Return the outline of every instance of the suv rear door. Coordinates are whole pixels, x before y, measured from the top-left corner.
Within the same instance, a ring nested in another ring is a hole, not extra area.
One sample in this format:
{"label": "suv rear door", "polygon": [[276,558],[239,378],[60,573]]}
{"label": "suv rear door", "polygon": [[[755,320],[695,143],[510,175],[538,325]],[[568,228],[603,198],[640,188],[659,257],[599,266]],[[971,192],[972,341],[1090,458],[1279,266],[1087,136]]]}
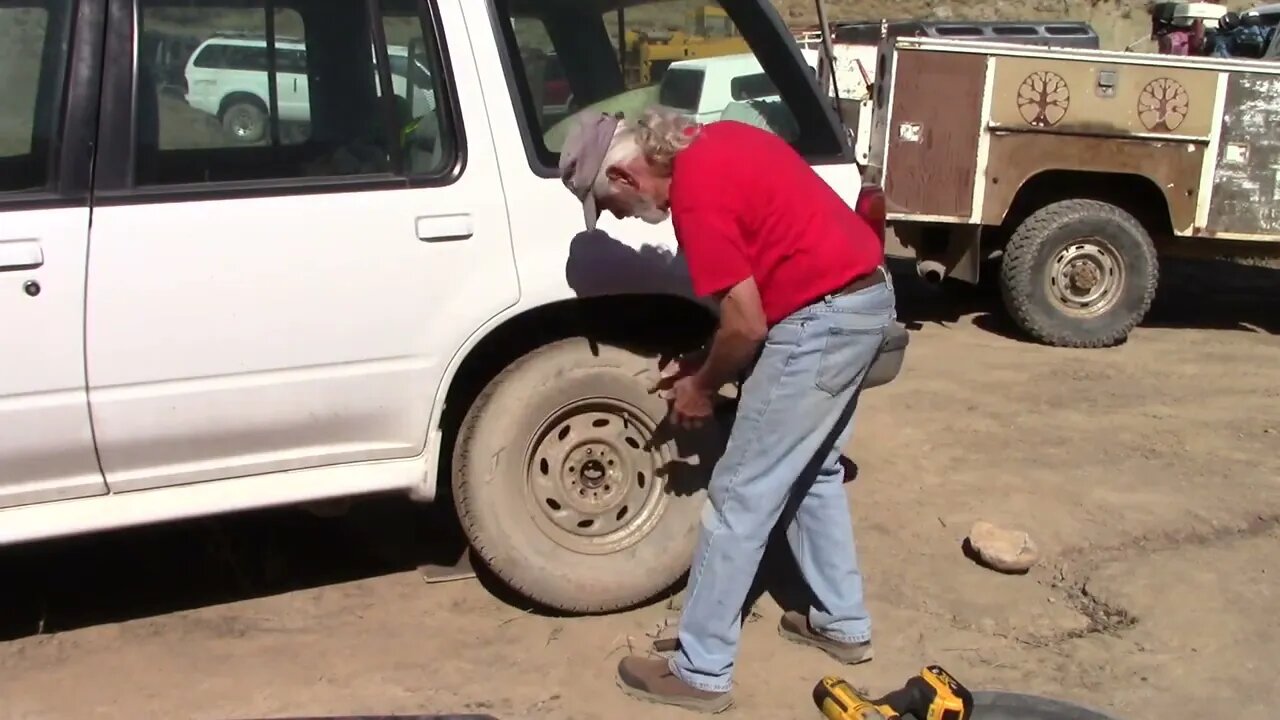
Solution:
{"label": "suv rear door", "polygon": [[[519,297],[507,217],[474,64],[462,33],[449,34],[454,47],[443,47],[443,22],[460,31],[455,0],[331,0],[111,0],[103,131],[89,266],[88,375],[96,438],[107,482],[114,492],[354,462],[416,457],[424,451],[433,398],[449,360],[470,334]],[[165,70],[133,61],[134,22],[143,34],[211,34],[222,29],[261,33],[265,37],[301,36],[305,42],[310,126],[299,138],[271,133],[261,143],[247,145],[226,136],[218,123],[154,82]],[[417,127],[431,140],[405,149],[398,142],[411,118],[393,95],[375,93],[375,74],[391,89],[385,46],[415,41],[425,46],[435,83],[436,111]]]}
{"label": "suv rear door", "polygon": [[0,356],[0,507],[102,494],[106,489],[94,451],[86,393],[83,336],[85,269],[90,214],[88,192],[97,107],[97,77],[103,17],[100,6],[89,0],[0,0],[0,86],[5,90],[0,105],[0,329],[4,349]]}

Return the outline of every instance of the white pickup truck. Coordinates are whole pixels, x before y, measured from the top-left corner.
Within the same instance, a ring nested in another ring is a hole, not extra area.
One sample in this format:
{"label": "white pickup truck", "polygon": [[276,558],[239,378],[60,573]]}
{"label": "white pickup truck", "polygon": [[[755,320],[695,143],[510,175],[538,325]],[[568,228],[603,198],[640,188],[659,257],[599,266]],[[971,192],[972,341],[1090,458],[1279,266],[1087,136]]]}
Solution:
{"label": "white pickup truck", "polygon": [[[598,233],[584,234],[580,207],[556,177],[558,126],[545,127],[521,60],[530,44],[558,55],[574,96],[595,103],[628,91],[610,35],[622,4],[627,18],[658,25],[685,17],[685,3],[548,0],[331,0],[0,0],[0,254],[0,545],[248,509],[396,491],[422,501],[451,496],[474,549],[496,575],[539,604],[568,611],[607,611],[640,603],[669,588],[687,569],[715,444],[665,427],[666,403],[646,391],[659,353],[693,348],[706,339],[715,317],[691,295],[670,227],[603,217]],[[218,121],[159,89],[157,78],[175,73],[135,54],[136,34],[174,32],[212,37],[230,30],[296,36],[303,42],[310,124],[306,135],[249,145],[227,137]],[[763,0],[723,3],[801,131],[793,143],[847,201],[883,227],[879,190],[864,187],[844,131],[774,9]],[[389,46],[422,47],[435,101],[428,116],[410,118],[382,88],[392,87]]]}

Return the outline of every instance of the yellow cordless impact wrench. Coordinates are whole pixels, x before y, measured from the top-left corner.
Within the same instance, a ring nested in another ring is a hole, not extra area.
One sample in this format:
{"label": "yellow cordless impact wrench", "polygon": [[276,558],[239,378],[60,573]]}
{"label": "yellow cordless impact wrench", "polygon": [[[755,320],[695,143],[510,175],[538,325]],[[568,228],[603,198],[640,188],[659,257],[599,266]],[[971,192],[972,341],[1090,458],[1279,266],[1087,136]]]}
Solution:
{"label": "yellow cordless impact wrench", "polygon": [[846,681],[836,676],[825,676],[815,687],[813,693],[814,700],[824,717],[830,720],[898,720],[906,714],[918,720],[969,720],[973,706],[972,694],[938,665],[929,665],[919,675],[908,680],[903,687],[875,700],[865,697]]}

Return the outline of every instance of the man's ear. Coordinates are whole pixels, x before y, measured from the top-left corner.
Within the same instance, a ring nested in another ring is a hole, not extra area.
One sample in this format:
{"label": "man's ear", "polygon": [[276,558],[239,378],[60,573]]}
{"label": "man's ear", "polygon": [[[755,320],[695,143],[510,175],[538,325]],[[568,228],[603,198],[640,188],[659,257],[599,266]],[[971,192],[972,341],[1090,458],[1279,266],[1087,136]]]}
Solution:
{"label": "man's ear", "polygon": [[638,189],[638,184],[632,174],[623,168],[615,165],[607,168],[605,172],[606,176],[611,182],[615,182],[623,184],[634,189]]}

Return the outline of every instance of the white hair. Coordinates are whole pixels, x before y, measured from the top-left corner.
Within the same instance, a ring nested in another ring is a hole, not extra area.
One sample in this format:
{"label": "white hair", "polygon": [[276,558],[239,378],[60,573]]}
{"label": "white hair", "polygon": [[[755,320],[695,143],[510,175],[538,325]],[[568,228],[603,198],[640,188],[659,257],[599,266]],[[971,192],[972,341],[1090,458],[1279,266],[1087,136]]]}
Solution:
{"label": "white hair", "polygon": [[621,121],[615,131],[613,140],[594,183],[593,190],[598,197],[605,197],[613,193],[606,172],[608,168],[629,163],[639,156],[643,156],[649,165],[659,174],[670,175],[671,167],[675,157],[690,145],[696,135],[695,125],[691,120],[677,113],[657,108],[647,109],[638,121]]}

